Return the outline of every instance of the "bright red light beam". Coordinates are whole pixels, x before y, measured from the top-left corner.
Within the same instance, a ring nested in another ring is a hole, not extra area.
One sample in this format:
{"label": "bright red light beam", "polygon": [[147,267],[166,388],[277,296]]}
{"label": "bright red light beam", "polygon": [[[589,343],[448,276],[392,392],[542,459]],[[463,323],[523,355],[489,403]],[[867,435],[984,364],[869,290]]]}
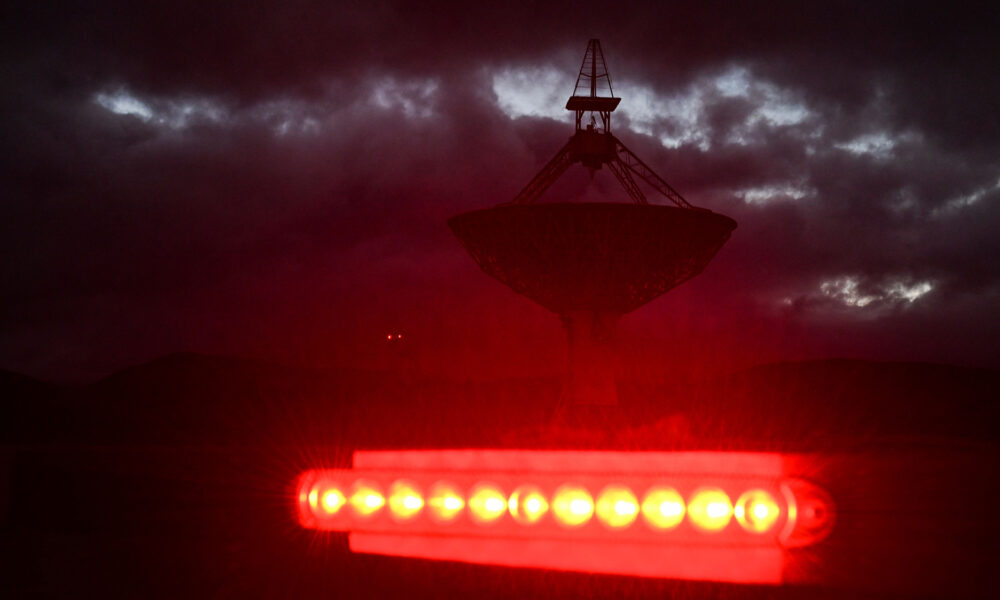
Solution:
{"label": "bright red light beam", "polygon": [[300,476],[298,487],[299,520],[304,527],[349,533],[350,549],[359,552],[500,565],[652,577],[777,584],[784,580],[786,548],[817,543],[829,533],[834,523],[834,505],[822,488],[793,476],[794,457],[777,454],[729,452],[644,452],[481,450],[434,450],[426,451],[356,451],[353,469],[307,471]]}

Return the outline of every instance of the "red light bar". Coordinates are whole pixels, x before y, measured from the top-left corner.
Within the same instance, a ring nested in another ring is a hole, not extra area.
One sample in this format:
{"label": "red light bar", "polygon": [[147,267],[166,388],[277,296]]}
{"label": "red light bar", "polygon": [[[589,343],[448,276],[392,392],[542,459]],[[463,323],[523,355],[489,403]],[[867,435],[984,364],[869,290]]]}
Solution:
{"label": "red light bar", "polygon": [[352,551],[490,564],[656,577],[756,583],[780,583],[783,579],[785,548],[816,543],[832,529],[834,512],[829,496],[815,485],[787,475],[787,457],[779,454],[727,452],[641,452],[485,450],[432,450],[428,451],[356,451],[353,469],[307,471],[300,476],[298,487],[299,520],[304,527],[348,533]]}

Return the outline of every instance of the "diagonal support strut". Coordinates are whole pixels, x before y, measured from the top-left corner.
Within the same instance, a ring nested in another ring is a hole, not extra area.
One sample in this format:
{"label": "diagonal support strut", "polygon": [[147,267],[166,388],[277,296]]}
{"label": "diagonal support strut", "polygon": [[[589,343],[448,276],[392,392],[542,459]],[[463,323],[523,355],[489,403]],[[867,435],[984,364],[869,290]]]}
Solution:
{"label": "diagonal support strut", "polygon": [[559,151],[514,198],[509,204],[533,204],[541,195],[547,189],[575,162],[573,155],[573,139],[571,138]]}

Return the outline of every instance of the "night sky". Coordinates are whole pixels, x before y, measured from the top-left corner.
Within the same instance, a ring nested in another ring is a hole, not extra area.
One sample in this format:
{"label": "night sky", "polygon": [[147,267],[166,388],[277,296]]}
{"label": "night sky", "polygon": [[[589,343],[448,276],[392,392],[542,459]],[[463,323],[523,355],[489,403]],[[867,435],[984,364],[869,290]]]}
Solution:
{"label": "night sky", "polygon": [[[734,217],[740,226],[704,274],[621,320],[622,351],[632,364],[654,368],[720,370],[775,360],[844,357],[1000,367],[1000,235],[1000,9],[909,3],[649,3],[539,3],[488,9],[476,3],[301,2],[221,3],[29,3],[5,17],[0,123],[0,368],[58,381],[87,381],[176,350],[244,356],[302,365],[379,367],[387,358],[386,335],[401,333],[424,371],[489,375],[557,372],[564,367],[559,319],[482,274],[444,224],[448,216],[509,201],[572,134],[572,114],[565,110],[588,38],[600,37],[621,107],[612,117],[615,134],[694,204]],[[542,200],[628,200],[606,169],[593,179],[577,165]]]}

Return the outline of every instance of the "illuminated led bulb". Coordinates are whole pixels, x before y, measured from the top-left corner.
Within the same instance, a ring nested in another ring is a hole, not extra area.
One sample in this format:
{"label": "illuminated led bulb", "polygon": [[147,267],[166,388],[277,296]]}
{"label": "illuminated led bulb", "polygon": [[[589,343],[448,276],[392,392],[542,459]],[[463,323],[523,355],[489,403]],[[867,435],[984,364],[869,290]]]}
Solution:
{"label": "illuminated led bulb", "polygon": [[376,485],[367,481],[359,481],[353,487],[353,491],[350,497],[349,502],[356,513],[361,516],[367,516],[371,515],[380,509],[385,503],[385,499]]}
{"label": "illuminated led bulb", "polygon": [[449,483],[444,482],[440,482],[431,487],[427,503],[432,517],[435,521],[442,522],[447,522],[456,518],[465,506],[465,502],[455,486]]}
{"label": "illuminated led bulb", "polygon": [[622,528],[631,525],[637,517],[640,509],[637,498],[628,487],[609,485],[599,494],[596,506],[596,513],[599,519],[606,525],[613,528]]}
{"label": "illuminated led bulb", "polygon": [[338,488],[330,488],[323,491],[319,504],[322,512],[328,515],[336,514],[347,501],[344,495]]}
{"label": "illuminated led bulb", "polygon": [[683,498],[674,488],[664,487],[650,489],[643,501],[641,508],[642,513],[647,523],[655,529],[667,529],[675,527],[682,522],[685,514],[685,504]]}
{"label": "illuminated led bulb", "polygon": [[727,526],[733,514],[733,507],[727,494],[718,488],[703,488],[695,491],[688,503],[687,512],[689,518],[694,526],[702,530],[710,532],[719,531]]}
{"label": "illuminated led bulb", "polygon": [[765,491],[757,489],[745,492],[738,500],[733,511],[736,518],[742,527],[748,531],[756,533],[764,533],[772,527],[780,515],[780,509],[772,495]]}
{"label": "illuminated led bulb", "polygon": [[522,486],[512,494],[508,502],[508,509],[513,518],[518,522],[524,524],[532,524],[539,521],[549,509],[549,504],[539,488],[532,486]]}
{"label": "illuminated led bulb", "polygon": [[401,480],[394,483],[390,489],[389,499],[388,501],[390,510],[393,517],[398,520],[407,520],[412,518],[419,514],[423,508],[424,502],[420,493],[412,482]]}
{"label": "illuminated led bulb", "polygon": [[506,498],[496,485],[483,483],[478,485],[471,491],[468,504],[471,513],[474,519],[481,523],[488,523],[497,520],[506,512],[507,506]]}
{"label": "illuminated led bulb", "polygon": [[553,498],[552,507],[553,512],[558,521],[564,525],[573,527],[582,525],[592,518],[594,508],[593,499],[586,489],[578,486],[565,485],[556,490]]}

